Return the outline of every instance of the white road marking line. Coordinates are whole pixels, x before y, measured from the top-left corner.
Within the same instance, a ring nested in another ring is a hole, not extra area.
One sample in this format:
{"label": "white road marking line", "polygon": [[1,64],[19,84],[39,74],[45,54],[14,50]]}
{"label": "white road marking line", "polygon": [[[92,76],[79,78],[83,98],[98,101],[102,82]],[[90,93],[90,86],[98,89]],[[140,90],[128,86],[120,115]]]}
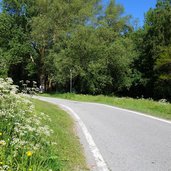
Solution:
{"label": "white road marking line", "polygon": [[89,104],[94,104],[104,106],[109,108],[113,108],[114,109],[123,111],[131,113],[145,117],[153,119],[158,121],[163,122],[170,124],[171,124],[171,121],[163,119],[153,116],[138,112],[130,110],[117,107],[104,104],[98,103],[97,103],[85,102]]}
{"label": "white road marking line", "polygon": [[[153,116],[139,112],[133,111],[128,109],[124,109],[122,108],[109,105],[100,103],[90,102],[84,102],[71,100],[67,100],[68,101],[77,102],[81,103],[92,104],[104,106],[109,108],[113,108],[114,109],[123,111],[139,115],[145,117],[156,120],[162,122],[164,122],[168,124],[171,124],[171,121],[164,119],[163,119]],[[61,100],[65,100],[67,99],[59,99]]]}
{"label": "white road marking line", "polygon": [[94,157],[99,171],[109,171],[109,170],[101,154],[94,141],[91,135],[87,129],[85,125],[78,115],[70,108],[69,107],[62,104],[59,105],[61,106],[69,111],[70,111],[70,113],[74,116],[76,120],[79,124],[82,130],[89,145],[89,147],[91,151],[92,152]]}
{"label": "white road marking line", "polygon": [[[109,105],[100,103],[90,102],[85,102],[70,100],[66,100],[69,101],[76,102],[89,104],[105,106],[105,107],[112,108],[114,109],[123,111],[139,115],[145,117],[153,119],[158,121],[168,123],[166,124],[171,124],[171,121],[164,119],[163,119],[153,116],[139,112],[134,111],[127,109],[125,109]],[[61,99],[59,100],[63,100],[65,99]]]}

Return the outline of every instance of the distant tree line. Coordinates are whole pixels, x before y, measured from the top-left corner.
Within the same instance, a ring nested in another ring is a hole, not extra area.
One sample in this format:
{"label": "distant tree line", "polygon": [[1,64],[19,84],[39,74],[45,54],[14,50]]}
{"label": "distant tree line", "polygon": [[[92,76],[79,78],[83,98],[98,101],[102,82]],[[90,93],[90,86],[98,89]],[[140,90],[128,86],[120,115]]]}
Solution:
{"label": "distant tree line", "polygon": [[12,77],[16,84],[21,80],[34,80],[44,87],[46,91],[56,91],[65,92],[69,91],[71,73],[72,77],[73,91],[77,93],[96,94],[113,94],[136,97],[151,97],[155,99],[165,98],[171,101],[171,0],[158,0],[155,8],[148,11],[145,16],[144,26],[141,28],[136,28],[136,23],[132,23],[131,16],[125,16],[123,6],[116,3],[112,0],[104,10],[100,0],[71,0],[73,1],[64,0],[2,0],[1,4],[0,23],[0,77]]}

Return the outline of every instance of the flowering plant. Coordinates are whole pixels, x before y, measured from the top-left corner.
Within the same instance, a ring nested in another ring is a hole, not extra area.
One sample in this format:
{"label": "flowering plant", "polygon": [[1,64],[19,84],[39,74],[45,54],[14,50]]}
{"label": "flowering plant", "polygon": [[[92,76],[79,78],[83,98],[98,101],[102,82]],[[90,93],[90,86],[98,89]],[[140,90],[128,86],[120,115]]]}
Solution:
{"label": "flowering plant", "polygon": [[33,104],[29,99],[24,96],[20,94],[16,94],[17,90],[17,86],[14,86],[11,78],[4,79],[0,78],[0,171],[11,170],[26,170],[45,171],[54,169],[53,167],[55,166],[55,171],[57,168],[54,163],[52,166],[53,161],[51,160],[51,156],[53,153],[51,149],[52,142],[48,141],[48,137],[54,132],[48,126],[42,124],[42,120],[51,120],[48,116],[43,113],[37,114],[35,108]]}

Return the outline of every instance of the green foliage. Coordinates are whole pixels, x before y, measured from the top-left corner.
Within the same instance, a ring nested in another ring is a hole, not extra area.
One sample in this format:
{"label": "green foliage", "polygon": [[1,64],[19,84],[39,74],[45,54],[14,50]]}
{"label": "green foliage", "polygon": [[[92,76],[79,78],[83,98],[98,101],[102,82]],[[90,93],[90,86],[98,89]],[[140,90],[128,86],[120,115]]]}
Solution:
{"label": "green foliage", "polygon": [[30,58],[34,52],[32,52],[32,48],[30,43],[29,32],[29,26],[28,22],[29,18],[27,18],[26,5],[25,7],[24,1],[20,2],[16,1],[12,2],[3,0],[3,11],[0,15],[0,26],[1,24],[0,30],[1,34],[0,39],[0,45],[3,51],[3,55],[2,56],[6,59],[5,61],[7,62],[6,67],[7,73],[8,71],[8,76],[10,76],[14,78],[12,79],[19,80],[23,78],[21,77],[26,77],[27,74],[28,76],[28,72],[26,71],[27,63],[31,62]]}
{"label": "green foliage", "polygon": [[156,81],[155,84],[155,91],[159,93],[156,94],[156,96],[165,98],[169,98],[171,99],[171,67],[171,47],[170,45],[166,47],[162,47],[160,54],[160,55],[156,61],[155,66],[155,70],[158,76]]}
{"label": "green foliage", "polygon": [[52,169],[53,170],[60,170],[60,165],[58,157],[56,153],[54,153],[54,147],[53,142],[49,141],[49,137],[53,134],[53,130],[48,127],[50,126],[42,124],[42,122],[49,121],[50,123],[50,118],[43,113],[37,114],[33,104],[27,99],[21,95],[15,93],[17,92],[16,86],[12,85],[12,79],[2,79],[1,77],[0,82],[0,163],[1,161],[0,168],[2,170],[34,170],[32,171],[41,170],[43,171]]}
{"label": "green foliage", "polygon": [[58,90],[59,91],[68,91],[71,73],[73,78],[73,91],[84,93],[98,94],[103,93],[107,94],[112,93],[116,93],[138,96],[144,95],[148,97],[163,98],[170,98],[170,63],[170,59],[171,29],[171,5],[169,0],[158,0],[155,8],[149,10],[146,14],[144,27],[135,31],[130,23],[130,16],[124,16],[124,7],[111,0],[105,10],[100,6],[100,0],[78,0],[68,1],[60,0],[56,1],[38,0],[33,1],[25,0],[14,1],[10,0],[2,0],[2,11],[0,14],[0,63],[0,73],[1,77],[10,76],[17,82],[24,79],[36,80],[39,85],[43,85],[46,91]]}
{"label": "green foliage", "polygon": [[171,23],[171,5],[169,0],[159,0],[157,3],[156,8],[152,9],[149,10],[146,15],[146,19],[144,28],[143,32],[140,36],[143,40],[140,41],[138,46],[142,49],[139,49],[140,53],[140,57],[138,63],[139,63],[137,66],[138,70],[142,72],[143,78],[145,83],[145,88],[148,95],[159,98],[166,98],[170,99],[170,88],[168,87],[171,87],[170,80],[170,66],[169,68],[170,62],[170,55],[171,33],[171,29],[170,31]]}
{"label": "green foliage", "polygon": [[73,77],[74,84],[74,88],[76,92],[97,94],[102,93],[110,93],[114,91],[116,92],[121,90],[125,88],[129,88],[133,80],[132,80],[131,76],[132,72],[131,65],[135,55],[133,42],[127,37],[121,37],[115,40],[111,41],[107,39],[109,31],[105,35],[105,28],[97,28],[95,31],[93,27],[87,27],[81,26],[78,31],[74,33],[71,37],[67,38],[65,45],[65,52],[64,50],[54,57],[56,69],[56,76],[59,83],[67,84],[69,80],[70,75],[69,73],[71,68]]}
{"label": "green foliage", "polygon": [[7,78],[7,73],[8,69],[6,68],[8,68],[7,64],[8,66],[7,54],[6,56],[1,48],[0,49],[0,76],[5,78],[6,76]]}
{"label": "green foliage", "polygon": [[116,4],[115,0],[111,0],[107,8],[106,9],[105,14],[100,20],[100,24],[101,24],[106,27],[109,28],[111,28],[112,31],[116,33],[114,34],[121,34],[121,35],[125,34],[130,31],[132,30],[132,26],[129,23],[130,16],[124,16],[123,18],[124,11],[124,7],[122,5],[118,4]]}
{"label": "green foliage", "polygon": [[113,86],[117,89],[119,90],[123,88],[129,88],[131,85],[133,80],[131,78],[132,73],[132,69],[131,66],[136,53],[134,51],[134,46],[132,41],[128,38],[120,38],[115,41],[115,43],[110,46],[107,51],[108,55],[108,59],[107,60],[109,68],[110,71],[113,79]]}

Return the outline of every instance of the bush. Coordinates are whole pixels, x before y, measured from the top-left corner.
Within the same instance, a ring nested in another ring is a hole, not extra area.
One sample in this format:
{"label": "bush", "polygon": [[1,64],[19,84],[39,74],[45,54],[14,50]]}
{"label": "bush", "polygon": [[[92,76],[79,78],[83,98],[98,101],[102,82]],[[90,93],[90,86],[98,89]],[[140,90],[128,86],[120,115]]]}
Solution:
{"label": "bush", "polygon": [[43,125],[42,122],[44,120],[50,120],[48,116],[43,113],[37,114],[36,113],[34,106],[28,99],[20,94],[16,94],[17,90],[16,86],[12,85],[12,81],[10,78],[6,79],[0,78],[0,171],[7,170],[18,171],[47,171],[56,170],[54,171],[60,170],[60,164],[58,158],[58,156],[53,153],[53,142],[48,141],[49,135],[53,134],[53,130],[50,129],[47,125]]}

